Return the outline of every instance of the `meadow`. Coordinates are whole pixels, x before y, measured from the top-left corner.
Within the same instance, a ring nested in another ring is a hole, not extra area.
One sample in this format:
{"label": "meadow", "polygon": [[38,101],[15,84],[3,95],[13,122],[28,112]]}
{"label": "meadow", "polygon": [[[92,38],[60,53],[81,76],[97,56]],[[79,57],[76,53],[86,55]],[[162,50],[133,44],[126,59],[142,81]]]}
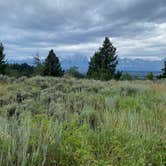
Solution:
{"label": "meadow", "polygon": [[166,166],[166,80],[148,81],[109,81],[105,82],[85,79],[77,79],[66,76],[61,78],[45,77],[34,77],[30,78],[22,77],[17,79],[4,76],[0,76],[0,166]]}

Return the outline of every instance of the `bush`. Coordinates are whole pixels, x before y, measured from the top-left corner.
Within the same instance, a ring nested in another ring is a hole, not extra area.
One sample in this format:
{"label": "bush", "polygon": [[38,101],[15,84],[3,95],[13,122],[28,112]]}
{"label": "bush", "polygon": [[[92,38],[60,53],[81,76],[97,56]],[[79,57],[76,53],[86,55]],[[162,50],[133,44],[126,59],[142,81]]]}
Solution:
{"label": "bush", "polygon": [[154,76],[152,72],[151,72],[146,75],[146,79],[151,80],[155,79],[154,78]]}
{"label": "bush", "polygon": [[122,79],[122,71],[117,71],[114,76],[114,79],[118,81]]}
{"label": "bush", "polygon": [[126,71],[126,73],[122,75],[122,80],[129,80],[129,81],[133,80],[132,76],[128,73]]}
{"label": "bush", "polygon": [[89,124],[90,128],[94,130],[96,130],[98,127],[100,123],[100,120],[98,112],[93,110],[93,108],[91,108],[85,107],[81,113],[80,118],[81,123],[85,124]]}
{"label": "bush", "polygon": [[77,67],[72,67],[66,71],[66,74],[73,77],[78,78],[83,78],[86,76],[84,75],[83,74],[79,72]]}

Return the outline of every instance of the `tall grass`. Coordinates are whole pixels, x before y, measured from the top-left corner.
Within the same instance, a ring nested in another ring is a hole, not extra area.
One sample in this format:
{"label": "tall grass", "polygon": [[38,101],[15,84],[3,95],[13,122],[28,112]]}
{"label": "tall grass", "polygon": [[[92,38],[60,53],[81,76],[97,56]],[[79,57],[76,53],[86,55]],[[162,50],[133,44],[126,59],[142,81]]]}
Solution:
{"label": "tall grass", "polygon": [[36,77],[28,79],[26,78],[22,81],[16,80],[10,81],[5,77],[0,83],[0,139],[0,165],[5,166],[57,166],[79,165],[122,166],[126,165],[133,166],[166,166],[166,160],[166,86],[165,81],[161,82],[141,81],[132,81],[115,82],[117,81],[104,82],[89,80],[77,80],[73,78],[64,78],[60,79],[48,77],[46,78],[40,77]]}

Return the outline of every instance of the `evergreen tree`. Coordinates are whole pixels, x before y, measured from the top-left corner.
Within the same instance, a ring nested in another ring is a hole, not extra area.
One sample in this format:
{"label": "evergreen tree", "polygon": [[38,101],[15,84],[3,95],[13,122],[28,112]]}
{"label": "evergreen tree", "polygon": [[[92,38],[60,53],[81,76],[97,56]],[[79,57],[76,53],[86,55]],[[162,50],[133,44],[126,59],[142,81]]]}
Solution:
{"label": "evergreen tree", "polygon": [[152,72],[151,72],[146,75],[146,79],[151,80],[155,79],[154,78],[154,76]]}
{"label": "evergreen tree", "polygon": [[164,68],[162,69],[163,73],[162,77],[165,78],[166,78],[166,60],[164,63]]}
{"label": "evergreen tree", "polygon": [[122,79],[123,72],[121,71],[117,71],[114,76],[114,79],[118,81]]}
{"label": "evergreen tree", "polygon": [[44,64],[41,59],[38,53],[34,56],[34,63],[35,67],[34,70],[34,75],[43,75],[44,69]]}
{"label": "evergreen tree", "polygon": [[64,72],[63,71],[60,64],[59,59],[56,55],[52,49],[50,52],[49,50],[49,53],[45,61],[44,66],[45,64],[44,71],[44,75],[51,76],[62,76]]}
{"label": "evergreen tree", "polygon": [[101,71],[100,71],[102,68],[102,57],[99,52],[96,52],[93,57],[92,56],[89,64],[89,67],[87,75],[91,78],[98,79],[100,76]]}
{"label": "evergreen tree", "polygon": [[93,57],[91,59],[89,65],[89,67],[87,75],[91,78],[103,80],[108,80],[114,78],[116,69],[116,67],[118,63],[116,52],[116,48],[113,46],[108,37],[106,37],[104,41],[103,45],[99,50],[99,51],[95,53]]}
{"label": "evergreen tree", "polygon": [[0,43],[0,74],[5,74],[6,63],[5,59],[4,48],[2,43]]}
{"label": "evergreen tree", "polygon": [[162,69],[163,73],[162,74],[157,76],[158,79],[166,78],[166,60],[164,63],[164,68]]}
{"label": "evergreen tree", "polygon": [[41,59],[38,53],[34,56],[34,62],[35,66],[37,66],[41,64],[41,62],[42,64]]}
{"label": "evergreen tree", "polygon": [[79,72],[78,67],[74,66],[72,67],[70,67],[66,72],[67,75],[77,78],[83,78],[86,76],[84,74]]}

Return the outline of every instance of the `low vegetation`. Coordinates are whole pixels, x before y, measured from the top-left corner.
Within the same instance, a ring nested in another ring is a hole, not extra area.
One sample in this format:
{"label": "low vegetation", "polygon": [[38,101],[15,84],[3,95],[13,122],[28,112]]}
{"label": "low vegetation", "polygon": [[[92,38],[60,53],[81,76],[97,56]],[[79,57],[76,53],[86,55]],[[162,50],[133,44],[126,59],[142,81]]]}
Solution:
{"label": "low vegetation", "polygon": [[149,81],[114,81],[102,82],[100,81],[75,79],[67,76],[61,78],[45,77],[34,77],[30,78],[22,77],[18,79],[0,76],[0,166],[82,166],[142,166],[166,166],[166,114],[166,82],[163,80],[153,82]]}

